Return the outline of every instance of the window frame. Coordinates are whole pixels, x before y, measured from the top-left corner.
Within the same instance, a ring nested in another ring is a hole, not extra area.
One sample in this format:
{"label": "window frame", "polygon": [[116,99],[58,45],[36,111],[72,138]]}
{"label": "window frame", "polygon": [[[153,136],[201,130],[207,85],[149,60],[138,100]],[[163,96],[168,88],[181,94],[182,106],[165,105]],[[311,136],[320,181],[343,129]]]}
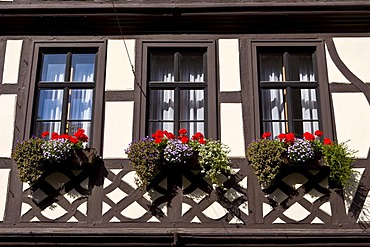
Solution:
{"label": "window frame", "polygon": [[[255,138],[259,138],[262,134],[262,115],[260,103],[260,91],[259,68],[259,48],[267,47],[272,48],[292,47],[297,48],[310,48],[315,49],[316,55],[316,61],[313,61],[314,69],[317,83],[317,87],[318,111],[318,121],[321,129],[325,134],[326,137],[333,138],[334,134],[333,129],[333,118],[331,98],[327,76],[324,43],[320,40],[314,40],[310,41],[306,40],[297,40],[291,41],[255,41],[251,42],[252,75],[252,87],[254,99],[253,105],[254,111]],[[288,101],[287,104],[291,104]],[[289,121],[289,116],[287,121]]]}
{"label": "window frame", "polygon": [[[135,97],[137,99],[135,106],[135,111],[134,126],[137,127],[134,131],[133,138],[136,139],[151,133],[146,133],[148,121],[147,116],[147,99],[149,92],[149,49],[162,49],[165,51],[167,48],[173,50],[177,48],[196,48],[194,49],[202,48],[206,49],[207,54],[206,65],[207,63],[205,74],[206,74],[205,87],[205,114],[204,119],[206,134],[205,132],[207,138],[217,139],[218,135],[218,106],[217,108],[218,86],[216,80],[215,41],[141,41],[138,46],[139,50],[137,52],[139,61],[137,61],[139,74],[138,77],[138,84],[135,85]],[[190,88],[193,85],[189,85]]]}
{"label": "window frame", "polygon": [[[25,133],[24,135],[26,139],[31,136],[33,131],[35,120],[35,115],[37,111],[39,93],[40,74],[43,61],[42,51],[54,51],[57,53],[62,51],[75,53],[81,50],[92,50],[96,51],[94,78],[94,83],[70,83],[69,81],[59,82],[55,86],[51,83],[41,83],[41,88],[58,88],[65,90],[66,86],[70,89],[76,88],[93,89],[93,110],[91,118],[91,130],[89,146],[94,147],[101,154],[102,142],[103,113],[104,93],[104,79],[105,65],[106,47],[105,42],[90,42],[34,42],[33,58],[31,74],[31,81],[30,86],[26,120]],[[67,120],[62,118],[62,122]],[[66,98],[67,94],[62,96]]]}

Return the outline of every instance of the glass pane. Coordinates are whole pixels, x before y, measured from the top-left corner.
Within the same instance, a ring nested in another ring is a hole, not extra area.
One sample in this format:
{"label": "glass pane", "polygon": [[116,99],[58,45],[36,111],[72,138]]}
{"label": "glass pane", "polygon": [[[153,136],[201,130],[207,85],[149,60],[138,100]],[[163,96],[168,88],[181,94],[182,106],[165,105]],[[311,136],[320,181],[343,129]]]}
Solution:
{"label": "glass pane", "polygon": [[188,131],[188,135],[190,139],[196,132],[200,132],[204,134],[205,134],[205,130],[204,126],[205,126],[204,122],[184,122],[180,123],[180,128],[184,128]]}
{"label": "glass pane", "polygon": [[72,135],[77,132],[78,128],[81,128],[85,130],[85,134],[89,137],[89,141],[91,138],[91,122],[76,122],[68,121],[67,124],[68,124],[67,129],[68,127],[68,133]]}
{"label": "glass pane", "polygon": [[60,134],[61,123],[59,122],[36,122],[35,124],[33,136],[34,135],[38,137],[41,137],[41,135],[44,131],[48,131],[50,134],[51,136],[51,133],[56,132]]}
{"label": "glass pane", "polygon": [[68,116],[69,116],[68,120],[91,120],[92,113],[93,97],[93,90],[91,89],[75,89],[73,90],[69,90],[70,95],[69,96],[69,111]]}
{"label": "glass pane", "polygon": [[150,121],[151,120],[174,120],[174,90],[150,90],[149,98],[148,112]]}
{"label": "glass pane", "polygon": [[290,80],[293,81],[315,81],[315,76],[313,66],[312,54],[291,54],[290,57],[290,64],[289,62],[290,68]]}
{"label": "glass pane", "polygon": [[203,53],[181,53],[180,60],[180,81],[191,82],[204,82],[203,58]]}
{"label": "glass pane", "polygon": [[67,55],[65,54],[45,54],[44,53],[43,58],[43,59],[41,81],[48,82],[64,82],[65,80],[65,75],[66,61]]}
{"label": "glass pane", "polygon": [[174,133],[174,123],[172,122],[150,122],[148,128],[148,135],[150,136],[158,130],[166,130],[175,134],[176,136],[176,133]]}
{"label": "glass pane", "polygon": [[300,89],[301,95],[300,94],[301,99],[301,103],[302,119],[307,120],[317,120],[318,118],[318,104],[316,94],[316,89]]}
{"label": "glass pane", "polygon": [[282,70],[283,64],[282,59],[282,55],[280,54],[261,54],[260,57],[260,81],[283,81]]}
{"label": "glass pane", "polygon": [[261,102],[262,118],[265,120],[286,120],[286,111],[285,106],[286,108],[285,99],[285,90],[281,89],[265,89],[261,90]]}
{"label": "glass pane", "polygon": [[180,93],[180,120],[204,120],[204,90],[182,90]]}
{"label": "glass pane", "polygon": [[40,120],[61,120],[62,111],[63,99],[63,90],[59,89],[60,90],[40,90],[39,95],[38,107],[37,114],[37,119]]}
{"label": "glass pane", "polygon": [[153,53],[155,54],[150,54],[150,81],[163,82],[174,82],[174,54],[159,54]]}
{"label": "glass pane", "polygon": [[318,121],[297,121],[295,122],[294,123],[294,132],[301,135],[305,132],[309,132],[313,134],[315,131],[319,129],[319,125]]}
{"label": "glass pane", "polygon": [[95,54],[73,54],[72,57],[72,65],[71,72],[72,80],[70,81],[79,82],[94,82],[95,59]]}
{"label": "glass pane", "polygon": [[272,138],[277,138],[280,133],[285,133],[287,132],[286,127],[287,123],[285,122],[264,122],[263,125],[263,129],[262,133],[266,132],[270,132],[272,134]]}

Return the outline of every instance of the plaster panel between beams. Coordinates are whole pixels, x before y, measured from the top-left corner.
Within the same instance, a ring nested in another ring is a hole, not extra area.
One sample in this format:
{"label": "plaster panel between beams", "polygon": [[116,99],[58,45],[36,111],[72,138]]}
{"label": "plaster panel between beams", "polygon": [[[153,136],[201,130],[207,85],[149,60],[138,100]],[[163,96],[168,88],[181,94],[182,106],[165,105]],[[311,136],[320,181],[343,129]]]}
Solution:
{"label": "plaster panel between beams", "polygon": [[104,140],[103,158],[128,158],[124,151],[132,140],[133,122],[134,102],[106,102],[105,115]]}
{"label": "plaster panel between beams", "polygon": [[245,152],[244,133],[243,126],[242,107],[242,103],[222,103],[220,108],[221,124],[221,140],[224,144],[228,145],[231,151],[229,155],[232,157],[245,157]]}
{"label": "plaster panel between beams", "polygon": [[132,70],[131,63],[135,68],[135,40],[108,40],[107,51],[106,76],[106,83],[105,90],[107,91],[134,90],[134,85],[135,77]]}
{"label": "plaster panel between beams", "polygon": [[340,58],[350,71],[360,79],[364,82],[370,82],[370,71],[368,66],[370,59],[370,37],[361,37],[359,38],[333,38],[334,43],[338,54]]}
{"label": "plaster panel between beams", "polygon": [[0,157],[10,158],[12,150],[14,137],[14,129],[16,110],[16,106],[17,94],[8,94],[6,95],[0,95],[0,129],[2,133],[1,137],[0,146]]}
{"label": "plaster panel between beams", "polygon": [[20,63],[23,40],[7,40],[6,45],[5,55],[4,66],[2,81],[2,84],[17,84],[18,82],[18,78]]}
{"label": "plaster panel between beams", "polygon": [[335,121],[337,136],[339,142],[344,142],[348,141],[347,145],[350,149],[359,150],[356,154],[357,158],[367,158],[368,153],[370,145],[370,133],[369,129],[370,115],[370,107],[368,102],[366,98],[363,93],[333,93],[332,96],[334,109]]}
{"label": "plaster panel between beams", "polygon": [[240,74],[239,51],[239,44],[238,39],[220,39],[218,45],[219,54],[220,84],[220,92],[235,91],[241,91],[240,78]]}

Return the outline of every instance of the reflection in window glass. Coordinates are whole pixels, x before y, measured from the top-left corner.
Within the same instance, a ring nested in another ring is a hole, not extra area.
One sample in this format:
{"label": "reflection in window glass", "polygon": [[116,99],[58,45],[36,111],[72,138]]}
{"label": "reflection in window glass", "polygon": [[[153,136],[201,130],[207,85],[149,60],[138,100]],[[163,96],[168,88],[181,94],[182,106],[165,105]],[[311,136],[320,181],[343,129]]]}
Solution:
{"label": "reflection in window glass", "polygon": [[95,60],[95,54],[73,54],[72,57],[72,72],[71,70],[72,77],[72,81],[77,82],[93,82],[94,80]]}
{"label": "reflection in window glass", "polygon": [[67,54],[44,54],[43,59],[42,72],[41,81],[48,82],[63,82],[65,81],[65,77],[66,63]]}

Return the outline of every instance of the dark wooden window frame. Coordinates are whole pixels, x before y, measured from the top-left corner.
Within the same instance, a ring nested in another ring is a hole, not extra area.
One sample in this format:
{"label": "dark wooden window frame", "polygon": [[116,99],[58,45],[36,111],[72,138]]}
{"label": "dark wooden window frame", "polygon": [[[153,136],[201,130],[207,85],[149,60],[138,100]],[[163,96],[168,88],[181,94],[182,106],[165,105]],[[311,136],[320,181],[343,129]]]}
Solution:
{"label": "dark wooden window frame", "polygon": [[[100,154],[101,153],[102,143],[103,116],[104,90],[104,80],[106,48],[105,42],[88,42],[90,41],[82,42],[78,41],[74,42],[35,42],[34,46],[31,79],[27,111],[25,130],[25,139],[31,136],[37,104],[37,97],[39,73],[42,62],[41,52],[45,50],[50,51],[66,51],[73,52],[81,50],[92,50],[96,51],[95,76],[94,83],[74,83],[70,85],[67,83],[58,83],[58,88],[62,88],[64,84],[70,88],[78,88],[82,87],[88,89],[93,89],[93,110],[91,122],[91,133],[90,140],[91,138],[90,146],[96,148]],[[54,86],[50,83],[46,83],[41,87],[45,87],[49,88]]]}
{"label": "dark wooden window frame", "polygon": [[137,99],[135,107],[135,118],[134,126],[136,127],[134,133],[134,139],[137,139],[148,134],[146,133],[147,125],[147,116],[146,112],[147,104],[147,99],[149,91],[148,84],[148,67],[149,49],[161,49],[165,50],[167,48],[171,49],[180,48],[205,48],[207,53],[206,84],[206,89],[205,87],[206,97],[205,122],[206,138],[218,139],[218,106],[217,108],[218,87],[216,79],[215,41],[140,41],[138,47],[138,57],[142,59],[138,63],[138,71],[140,71],[140,75],[138,77],[139,85],[135,85],[135,98]]}
{"label": "dark wooden window frame", "polygon": [[253,104],[254,111],[255,137],[258,138],[261,136],[261,125],[260,98],[259,93],[260,87],[259,83],[258,60],[258,48],[265,47],[277,48],[282,47],[303,47],[301,48],[311,47],[315,49],[316,53],[316,60],[314,63],[317,81],[318,85],[317,96],[319,103],[318,109],[320,126],[326,137],[333,138],[334,136],[333,116],[331,96],[328,83],[326,65],[324,43],[320,40],[296,40],[292,41],[253,41],[250,43],[252,62],[252,78],[253,83],[248,88],[253,90],[254,100]]}

